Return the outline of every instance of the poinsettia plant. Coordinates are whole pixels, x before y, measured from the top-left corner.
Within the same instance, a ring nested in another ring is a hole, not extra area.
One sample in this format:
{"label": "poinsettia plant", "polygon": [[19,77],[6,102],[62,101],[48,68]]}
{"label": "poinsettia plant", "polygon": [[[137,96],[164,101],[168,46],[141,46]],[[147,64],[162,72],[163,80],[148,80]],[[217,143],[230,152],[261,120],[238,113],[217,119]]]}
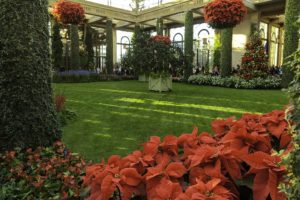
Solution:
{"label": "poinsettia plant", "polygon": [[80,3],[76,3],[65,0],[59,0],[59,1],[53,4],[53,9],[52,13],[58,22],[65,24],[73,24],[77,25],[83,22],[85,18],[85,13],[84,9],[81,5]]}
{"label": "poinsettia plant", "polygon": [[170,64],[176,59],[175,55],[176,53],[175,48],[172,47],[170,38],[166,36],[161,35],[157,35],[150,38],[148,43],[151,54],[150,65],[151,63],[151,72],[157,74],[169,74],[170,70]]}
{"label": "poinsettia plant", "polygon": [[[286,173],[285,168],[279,165],[281,158],[277,152],[282,151],[290,151],[292,146],[284,111],[274,111],[264,115],[246,114],[240,119],[231,118],[224,120],[215,120],[212,124],[212,129],[215,133],[215,137],[206,132],[198,134],[198,128],[194,129],[192,133],[185,133],[178,137],[170,135],[163,138],[152,136],[149,141],[143,144],[143,150],[134,152],[126,157],[114,156],[110,157],[107,163],[94,164],[87,167],[84,183],[90,190],[90,200],[96,200],[122,199],[123,200],[138,199],[161,200],[232,200],[250,198],[252,194],[255,200],[281,200],[285,199],[284,194],[279,191],[278,186],[284,179]],[[248,194],[239,191],[246,187],[252,193]]]}
{"label": "poinsettia plant", "polygon": [[230,28],[235,26],[241,22],[247,13],[247,9],[242,0],[212,0],[214,1],[208,3],[205,7],[205,15],[204,13],[205,20],[211,27],[219,29]]}

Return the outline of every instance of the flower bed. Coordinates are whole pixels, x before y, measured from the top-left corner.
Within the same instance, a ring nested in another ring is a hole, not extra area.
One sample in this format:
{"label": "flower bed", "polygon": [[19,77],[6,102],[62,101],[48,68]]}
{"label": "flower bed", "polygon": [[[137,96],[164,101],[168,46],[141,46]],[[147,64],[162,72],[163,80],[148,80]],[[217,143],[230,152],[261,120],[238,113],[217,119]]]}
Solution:
{"label": "flower bed", "polygon": [[131,75],[121,75],[123,76],[117,75],[111,75],[99,74],[93,71],[81,70],[75,70],[73,71],[59,72],[54,74],[53,77],[53,82],[56,83],[85,83],[92,82],[111,81],[131,80],[136,80],[136,77]]}
{"label": "flower bed", "polygon": [[253,196],[253,200],[263,200],[269,198],[273,200],[285,200],[285,195],[279,191],[278,184],[284,180],[285,168],[279,165],[282,155],[286,154],[292,147],[290,134],[288,132],[288,124],[286,120],[284,111],[274,111],[264,115],[245,114],[239,121],[232,118],[224,120],[215,120],[212,125],[215,136],[205,133],[198,134],[197,128],[191,133],[185,133],[178,137],[170,135],[162,140],[158,137],[154,136],[147,142],[143,144],[143,150],[134,152],[123,158],[117,155],[112,156],[105,162],[88,166],[84,180],[84,185],[90,189],[90,200],[99,199],[99,200],[118,199],[126,200],[133,199],[165,200],[218,199],[230,200],[237,199],[248,200]]}
{"label": "flower bed", "polygon": [[231,88],[244,89],[280,89],[281,87],[281,77],[279,76],[270,76],[266,78],[254,78],[250,80],[247,80],[237,76],[228,77],[224,77],[207,75],[192,75],[188,80],[189,83],[193,84],[209,86],[215,86]]}
{"label": "flower bed", "polygon": [[85,162],[78,156],[69,152],[61,142],[56,142],[53,147],[45,148],[39,148],[35,150],[29,149],[26,152],[19,149],[0,155],[0,199],[63,199],[80,199],[82,176],[84,172]]}

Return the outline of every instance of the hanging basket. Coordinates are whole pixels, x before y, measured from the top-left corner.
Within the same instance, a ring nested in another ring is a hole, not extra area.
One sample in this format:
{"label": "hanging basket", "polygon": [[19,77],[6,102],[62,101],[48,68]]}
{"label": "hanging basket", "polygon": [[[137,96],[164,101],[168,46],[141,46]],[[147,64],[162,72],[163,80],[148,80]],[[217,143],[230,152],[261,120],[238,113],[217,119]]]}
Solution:
{"label": "hanging basket", "polygon": [[241,22],[247,13],[247,9],[242,0],[214,0],[206,5],[205,9],[205,13],[204,15],[206,23],[208,23],[212,28],[219,29],[231,28],[235,26]]}
{"label": "hanging basket", "polygon": [[53,4],[53,9],[52,13],[58,22],[65,24],[73,24],[77,25],[83,22],[85,18],[85,12],[83,7],[79,3],[75,3],[64,0],[61,0]]}

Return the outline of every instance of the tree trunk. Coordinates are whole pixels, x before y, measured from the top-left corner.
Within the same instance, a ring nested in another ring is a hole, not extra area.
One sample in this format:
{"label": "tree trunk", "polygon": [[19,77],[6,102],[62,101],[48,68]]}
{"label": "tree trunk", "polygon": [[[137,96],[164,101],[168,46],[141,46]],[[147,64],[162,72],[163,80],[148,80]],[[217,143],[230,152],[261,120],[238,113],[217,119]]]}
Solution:
{"label": "tree trunk", "polygon": [[224,77],[230,76],[232,71],[232,44],[233,28],[227,28],[221,30],[221,61],[220,66],[221,64],[221,76]]}
{"label": "tree trunk", "polygon": [[61,137],[53,104],[50,71],[50,67],[48,19],[48,0],[42,0],[36,1],[28,0],[0,0],[0,12],[1,14],[0,21],[0,115],[1,119],[0,124],[0,151],[10,150],[16,147],[25,148],[34,148],[38,146],[49,146]]}

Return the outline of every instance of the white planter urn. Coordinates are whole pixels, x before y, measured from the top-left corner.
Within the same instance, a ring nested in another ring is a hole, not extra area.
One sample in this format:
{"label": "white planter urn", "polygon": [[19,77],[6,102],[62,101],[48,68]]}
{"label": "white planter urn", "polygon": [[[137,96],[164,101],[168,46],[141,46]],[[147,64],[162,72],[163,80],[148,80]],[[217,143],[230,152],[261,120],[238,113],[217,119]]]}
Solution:
{"label": "white planter urn", "polygon": [[149,76],[148,76],[145,74],[141,74],[138,76],[138,80],[141,82],[148,82],[149,80]]}
{"label": "white planter urn", "polygon": [[168,92],[172,90],[172,76],[167,76],[167,77],[160,75],[158,76],[150,76],[149,79],[149,90],[151,91],[164,92]]}

